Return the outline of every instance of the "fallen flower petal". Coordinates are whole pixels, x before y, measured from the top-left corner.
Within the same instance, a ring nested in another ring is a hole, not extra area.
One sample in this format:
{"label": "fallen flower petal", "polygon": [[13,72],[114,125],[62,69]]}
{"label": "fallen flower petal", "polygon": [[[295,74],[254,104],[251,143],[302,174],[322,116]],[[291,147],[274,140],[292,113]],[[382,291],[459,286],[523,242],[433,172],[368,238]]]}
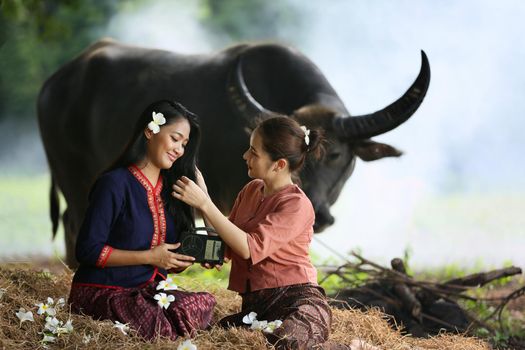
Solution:
{"label": "fallen flower petal", "polygon": [[250,313],[244,316],[243,319],[243,323],[248,324],[252,324],[255,319],[256,321],[257,313],[253,312],[250,312]]}
{"label": "fallen flower petal", "polygon": [[265,320],[262,321],[254,320],[250,328],[250,329],[255,330],[262,330],[266,328],[268,324],[269,323]]}
{"label": "fallen flower petal", "polygon": [[55,342],[56,338],[56,337],[50,335],[44,334],[44,336],[42,340],[44,342]]}
{"label": "fallen flower petal", "polygon": [[21,324],[25,321],[29,321],[34,322],[34,318],[32,313],[31,311],[27,311],[23,308],[21,307],[17,313],[16,311],[16,315],[19,319]]}
{"label": "fallen flower petal", "polygon": [[178,345],[177,350],[197,350],[197,346],[192,343],[190,339],[188,339]]}
{"label": "fallen flower petal", "polygon": [[129,330],[129,326],[126,324],[120,323],[119,321],[115,321],[114,327],[119,329],[124,335],[127,335],[127,333]]}

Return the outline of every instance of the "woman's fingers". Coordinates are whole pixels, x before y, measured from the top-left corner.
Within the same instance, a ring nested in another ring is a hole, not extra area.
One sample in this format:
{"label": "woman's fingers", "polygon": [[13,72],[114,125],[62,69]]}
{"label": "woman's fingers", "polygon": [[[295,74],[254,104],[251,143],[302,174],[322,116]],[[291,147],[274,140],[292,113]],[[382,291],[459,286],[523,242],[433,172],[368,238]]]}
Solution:
{"label": "woman's fingers", "polygon": [[191,256],[184,255],[182,254],[174,253],[174,258],[181,261],[185,261],[194,262],[195,260],[195,258]]}
{"label": "woman's fingers", "polygon": [[166,246],[168,250],[174,250],[180,247],[181,243],[179,242],[177,243],[165,243]]}

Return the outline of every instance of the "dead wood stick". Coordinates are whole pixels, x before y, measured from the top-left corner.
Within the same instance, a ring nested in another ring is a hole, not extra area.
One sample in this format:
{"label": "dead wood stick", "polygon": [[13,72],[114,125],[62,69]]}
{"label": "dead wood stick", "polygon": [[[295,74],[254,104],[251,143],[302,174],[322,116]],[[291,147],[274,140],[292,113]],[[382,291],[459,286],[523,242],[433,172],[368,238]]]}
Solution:
{"label": "dead wood stick", "polygon": [[479,273],[468,275],[460,278],[456,278],[445,282],[443,285],[448,289],[455,289],[459,291],[463,291],[471,287],[482,286],[494,280],[519,274],[523,273],[522,272],[521,268],[513,266],[511,267],[489,271],[490,272]]}
{"label": "dead wood stick", "polygon": [[422,319],[421,311],[422,309],[421,305],[419,301],[414,294],[406,284],[395,284],[393,288],[395,294],[400,298],[403,306],[409,311],[411,315],[421,323]]}

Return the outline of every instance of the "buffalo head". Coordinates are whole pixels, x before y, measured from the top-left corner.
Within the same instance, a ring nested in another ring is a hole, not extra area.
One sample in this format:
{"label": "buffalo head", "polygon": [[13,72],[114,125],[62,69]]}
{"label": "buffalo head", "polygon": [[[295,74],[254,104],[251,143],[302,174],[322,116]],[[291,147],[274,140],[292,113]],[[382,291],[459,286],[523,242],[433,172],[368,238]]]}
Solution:
{"label": "buffalo head", "polygon": [[291,112],[284,110],[273,111],[259,103],[249,90],[243,75],[243,60],[241,55],[228,87],[230,99],[237,113],[245,118],[248,128],[253,127],[256,118],[267,117],[277,114],[287,114],[309,128],[316,127],[322,128],[328,141],[325,157],[319,162],[309,158],[300,175],[302,187],[312,202],[316,213],[315,232],[320,232],[334,223],[335,219],[330,212],[330,206],[335,203],[346,181],[352,174],[357,157],[365,161],[371,161],[387,157],[399,157],[402,153],[394,147],[371,140],[372,137],[388,132],[406,121],[418,109],[426,94],[430,80],[430,69],[428,59],[422,50],[422,64],[418,77],[406,92],[396,101],[384,108],[371,114],[356,116],[351,116],[335,93],[318,93],[316,98],[304,105],[295,107]]}

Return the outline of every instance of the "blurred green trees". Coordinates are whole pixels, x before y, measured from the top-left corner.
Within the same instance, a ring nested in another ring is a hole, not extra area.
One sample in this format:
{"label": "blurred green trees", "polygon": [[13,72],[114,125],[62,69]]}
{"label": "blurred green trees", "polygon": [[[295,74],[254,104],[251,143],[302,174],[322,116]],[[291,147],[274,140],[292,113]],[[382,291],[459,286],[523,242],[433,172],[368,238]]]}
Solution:
{"label": "blurred green trees", "polygon": [[[142,8],[154,3],[154,0],[0,0],[0,121],[7,118],[34,118],[37,95],[43,82],[63,64],[75,56],[95,40],[106,35],[107,25],[115,14]],[[199,22],[211,33],[222,33],[221,37],[231,41],[250,40],[271,40],[276,38],[280,24],[286,23],[294,26],[298,20],[293,7],[288,2],[259,0],[195,0],[199,9]],[[216,43],[221,46],[232,44],[223,39]],[[178,0],[174,6],[182,6],[183,2]]]}
{"label": "blurred green trees", "polygon": [[220,31],[235,41],[250,40],[274,40],[280,36],[283,28],[299,28],[301,24],[301,19],[296,8],[298,3],[286,1],[250,0],[225,0],[221,1],[213,0],[203,0],[201,3],[201,10],[203,21],[203,25],[209,28],[213,31]]}
{"label": "blurred green trees", "polygon": [[119,2],[115,0],[94,1],[72,0],[2,0],[0,7],[0,72],[0,120],[9,117],[34,117],[36,97],[43,81],[62,64],[77,54],[91,42],[101,34],[96,31],[105,25],[114,13],[118,10]]}

